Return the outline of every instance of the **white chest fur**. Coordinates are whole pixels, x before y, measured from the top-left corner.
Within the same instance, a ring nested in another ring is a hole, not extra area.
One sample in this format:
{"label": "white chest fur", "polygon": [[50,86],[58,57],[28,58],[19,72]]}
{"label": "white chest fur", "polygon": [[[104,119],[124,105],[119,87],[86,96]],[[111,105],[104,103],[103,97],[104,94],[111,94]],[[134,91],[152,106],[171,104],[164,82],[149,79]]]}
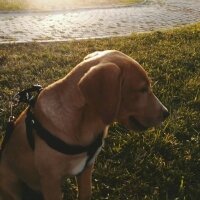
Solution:
{"label": "white chest fur", "polygon": [[[90,165],[94,163],[96,158],[101,151],[101,150],[103,146],[102,144],[102,146],[98,148],[96,152],[92,158],[90,158],[90,162],[89,160],[88,165]],[[103,142],[103,144],[104,144],[104,143]]]}
{"label": "white chest fur", "polygon": [[72,164],[73,166],[71,173],[72,175],[76,175],[82,172],[86,164],[86,162],[88,158],[88,156],[83,157],[82,159],[80,159]]}
{"label": "white chest fur", "polygon": [[[71,173],[72,175],[76,175],[82,172],[86,166],[86,162],[88,166],[89,165],[90,165],[94,163],[97,156],[100,152],[102,148],[103,144],[101,147],[99,147],[93,157],[90,158],[89,163],[88,160],[88,156],[86,156],[81,159],[79,159],[75,161],[72,163],[73,167]],[[103,143],[104,145],[104,142]]]}

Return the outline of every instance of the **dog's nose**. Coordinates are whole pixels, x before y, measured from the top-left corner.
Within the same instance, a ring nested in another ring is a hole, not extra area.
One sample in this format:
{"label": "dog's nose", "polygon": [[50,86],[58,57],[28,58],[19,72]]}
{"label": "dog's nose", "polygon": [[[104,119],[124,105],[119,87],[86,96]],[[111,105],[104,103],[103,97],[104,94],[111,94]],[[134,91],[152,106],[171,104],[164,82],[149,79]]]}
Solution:
{"label": "dog's nose", "polygon": [[168,110],[166,109],[164,110],[163,111],[163,118],[166,119],[170,114]]}

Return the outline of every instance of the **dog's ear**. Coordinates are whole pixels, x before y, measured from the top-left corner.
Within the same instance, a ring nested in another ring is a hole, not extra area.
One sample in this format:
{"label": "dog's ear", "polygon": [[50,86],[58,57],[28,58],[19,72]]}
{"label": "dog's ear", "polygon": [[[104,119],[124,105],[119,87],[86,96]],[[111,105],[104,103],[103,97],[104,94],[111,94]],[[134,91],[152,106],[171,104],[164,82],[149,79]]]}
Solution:
{"label": "dog's ear", "polygon": [[119,106],[121,97],[121,91],[120,76],[121,72],[120,68],[116,65],[111,63],[104,63],[93,67],[83,76],[79,82],[79,87],[85,99],[86,103],[93,107],[96,111],[101,117],[104,123],[109,124],[113,121],[116,116]]}

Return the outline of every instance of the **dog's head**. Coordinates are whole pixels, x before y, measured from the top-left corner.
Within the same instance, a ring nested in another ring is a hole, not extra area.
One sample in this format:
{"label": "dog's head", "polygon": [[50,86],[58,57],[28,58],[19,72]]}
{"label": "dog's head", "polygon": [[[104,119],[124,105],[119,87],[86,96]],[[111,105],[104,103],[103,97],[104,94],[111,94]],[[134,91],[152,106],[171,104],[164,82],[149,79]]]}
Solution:
{"label": "dog's head", "polygon": [[164,106],[154,94],[152,90],[150,81],[145,71],[137,62],[133,62],[132,64],[128,66],[124,72],[122,83],[121,96],[121,101],[120,106],[117,117],[117,120],[121,123],[126,127],[130,129],[137,130],[144,130],[150,127],[157,126],[159,125],[168,117],[169,113],[165,106]]}
{"label": "dog's head", "polygon": [[108,59],[106,59],[106,62],[101,62],[95,66],[90,68],[90,70],[80,79],[79,86],[81,91],[85,99],[85,103],[91,106],[100,116],[105,124],[109,124],[114,121],[117,121],[129,129],[134,130],[143,130],[155,126],[160,125],[169,114],[168,110],[165,107],[158,99],[154,94],[151,87],[150,81],[144,69],[135,61],[127,57],[118,57],[112,62]]}

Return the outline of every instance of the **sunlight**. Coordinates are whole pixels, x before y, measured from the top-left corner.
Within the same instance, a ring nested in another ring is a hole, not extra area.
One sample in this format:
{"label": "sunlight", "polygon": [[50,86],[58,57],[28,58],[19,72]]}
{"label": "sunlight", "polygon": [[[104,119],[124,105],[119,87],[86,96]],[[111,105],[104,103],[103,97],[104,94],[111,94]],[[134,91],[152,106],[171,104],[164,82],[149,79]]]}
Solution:
{"label": "sunlight", "polygon": [[74,0],[33,0],[35,1],[31,0],[28,0],[29,5],[36,8],[43,9],[56,9],[64,7],[65,8],[69,6],[71,6],[76,3],[75,2]]}
{"label": "sunlight", "polygon": [[27,2],[28,6],[32,8],[41,9],[68,9],[82,7],[100,6],[105,5],[113,4],[117,3],[134,2],[135,0],[130,1],[126,0],[127,1],[123,0],[96,0],[98,1],[92,0],[25,0],[23,1]]}
{"label": "sunlight", "polygon": [[74,8],[82,6],[86,6],[86,7],[90,5],[101,5],[102,3],[106,3],[110,2],[106,0],[101,0],[97,1],[93,0],[27,0],[27,2],[29,5],[30,6],[39,9],[59,9]]}

